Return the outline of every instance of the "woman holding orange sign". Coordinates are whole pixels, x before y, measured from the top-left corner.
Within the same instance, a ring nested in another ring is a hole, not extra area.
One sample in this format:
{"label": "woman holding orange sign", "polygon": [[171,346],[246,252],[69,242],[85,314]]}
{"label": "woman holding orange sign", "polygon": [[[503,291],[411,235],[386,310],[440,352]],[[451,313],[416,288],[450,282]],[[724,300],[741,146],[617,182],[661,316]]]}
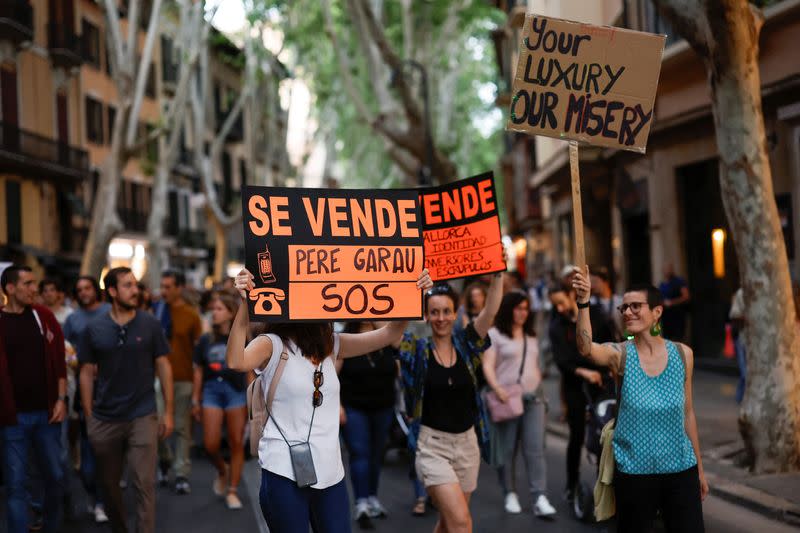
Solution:
{"label": "woman holding orange sign", "polygon": [[485,408],[479,393],[476,373],[483,353],[491,345],[488,335],[502,298],[502,273],[496,273],[487,292],[486,306],[464,330],[454,331],[459,295],[447,284],[437,285],[424,294],[424,316],[431,328],[431,337],[419,338],[408,332],[398,346],[406,395],[411,401],[407,408],[413,419],[409,435],[416,445],[416,472],[441,515],[434,531],[447,531],[451,533],[472,532],[472,520],[469,509],[470,496],[477,486],[481,455],[488,461],[489,436]]}
{"label": "woman holding orange sign", "polygon": [[[355,357],[379,350],[398,341],[407,325],[405,321],[392,322],[378,330],[349,334],[335,334],[331,322],[299,322],[268,325],[268,334],[260,335],[246,345],[249,322],[247,305],[240,305],[229,336],[226,354],[227,367],[241,371],[253,370],[263,377],[265,401],[269,417],[258,444],[258,454],[262,472],[260,503],[263,514],[271,533],[290,533],[307,530],[310,522],[317,533],[337,533],[350,531],[349,505],[339,442],[340,385],[335,368],[336,359]],[[236,276],[235,286],[244,300],[254,288],[254,277],[245,269]],[[415,283],[418,289],[426,290],[433,285],[427,270],[423,270]]]}

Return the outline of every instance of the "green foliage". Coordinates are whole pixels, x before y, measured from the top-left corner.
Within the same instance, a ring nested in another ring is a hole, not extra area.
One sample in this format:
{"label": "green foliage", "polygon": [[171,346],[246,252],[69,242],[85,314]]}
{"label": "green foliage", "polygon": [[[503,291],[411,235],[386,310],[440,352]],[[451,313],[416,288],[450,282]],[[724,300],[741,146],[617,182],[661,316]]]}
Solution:
{"label": "green foliage", "polygon": [[214,52],[221,62],[226,64],[237,70],[242,70],[245,66],[246,59],[244,53],[221,32],[214,30],[209,34],[209,43]]}
{"label": "green foliage", "polygon": [[[438,50],[427,49],[439,40],[452,2],[414,0],[412,13],[417,60],[424,64],[431,80],[430,97],[434,141],[439,149],[452,159],[462,177],[493,169],[502,151],[502,125],[493,101],[498,77],[490,31],[505,20],[503,14],[483,0],[471,0],[458,14],[457,30],[448,42],[441,43]],[[256,22],[272,16],[285,37],[285,55],[281,56],[295,75],[308,84],[313,96],[313,117],[319,126],[319,133],[332,141],[329,145],[335,147],[337,163],[343,167],[346,187],[388,187],[404,185],[405,176],[400,174],[388,154],[384,140],[362,121],[342,82],[336,55],[326,31],[320,0],[246,0],[246,6],[250,18]],[[345,0],[331,0],[331,10],[339,45],[345,47],[355,85],[369,108],[378,115],[378,102],[373,89],[367,62],[359,45],[357,31]],[[381,22],[388,41],[399,56],[403,56],[403,39],[402,4],[396,0],[384,0]],[[452,115],[448,125],[440,127],[441,99],[436,89],[448,73],[454,73]]]}

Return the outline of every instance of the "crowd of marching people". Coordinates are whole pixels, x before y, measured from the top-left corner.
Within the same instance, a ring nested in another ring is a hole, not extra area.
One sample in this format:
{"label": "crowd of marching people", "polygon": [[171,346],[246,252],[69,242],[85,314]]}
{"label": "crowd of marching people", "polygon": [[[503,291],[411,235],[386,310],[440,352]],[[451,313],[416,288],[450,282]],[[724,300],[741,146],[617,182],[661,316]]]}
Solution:
{"label": "crowd of marching people", "polygon": [[[383,456],[392,426],[402,421],[411,460],[409,498],[415,516],[438,510],[436,531],[471,532],[470,498],[477,487],[481,461],[495,468],[507,513],[520,513],[525,505],[543,520],[555,517],[555,498],[576,499],[588,408],[595,394],[610,390],[620,404],[611,445],[619,531],[646,531],[660,510],[668,531],[703,531],[701,500],[707,493],[692,402],[693,353],[680,337],[664,336],[667,323],[680,336],[684,320],[680,313],[691,295],[669,269],[661,289],[645,285],[614,295],[605,269],[566,268],[561,279],[524,288],[519,279],[501,272],[473,282],[459,295],[449,283],[434,284],[425,270],[416,283],[423,294],[425,329],[409,328],[407,322],[250,324],[245,302],[254,278],[246,270],[224,285],[202,293],[189,287],[180,271],[165,271],[155,298],[126,267],[110,269],[101,280],[81,276],[67,294],[57,280],[38,280],[27,266],[6,267],[0,281],[5,300],[0,316],[0,434],[8,532],[59,531],[61,522],[75,514],[69,479],[76,476],[88,496],[90,517],[117,532],[129,531],[123,493],[126,484],[135,492],[137,531],[154,532],[156,487],[171,487],[178,495],[191,493],[192,423],[202,425],[202,449],[217,473],[207,485],[231,511],[244,507],[238,492],[244,466],[247,427],[261,469],[260,510],[274,533],[303,530],[310,523],[317,532],[377,528],[375,521],[390,515],[378,496]],[[552,359],[560,374],[561,414],[569,429],[565,487],[551,487],[544,455],[547,400],[542,387]],[[516,457],[523,459],[528,481],[526,495],[517,494]],[[353,516],[340,511],[351,507],[340,443],[347,449]]]}

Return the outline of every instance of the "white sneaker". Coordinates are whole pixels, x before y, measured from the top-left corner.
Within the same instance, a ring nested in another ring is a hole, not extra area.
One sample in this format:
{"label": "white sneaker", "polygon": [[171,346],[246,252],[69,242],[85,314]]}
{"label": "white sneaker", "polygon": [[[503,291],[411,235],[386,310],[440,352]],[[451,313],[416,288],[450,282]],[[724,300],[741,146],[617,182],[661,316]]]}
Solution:
{"label": "white sneaker", "polygon": [[215,478],[212,487],[212,489],[215,495],[221,497],[225,496],[228,485],[228,478],[229,470],[226,464],[225,472],[221,475],[218,474]]}
{"label": "white sneaker", "polygon": [[370,508],[369,503],[366,499],[362,499],[357,501],[355,507],[355,516],[357,520],[363,517],[369,517]]}
{"label": "white sneaker", "polygon": [[229,510],[235,510],[242,509],[243,505],[236,492],[234,491],[229,491],[226,497],[226,505]]}
{"label": "white sneaker", "polygon": [[539,495],[534,504],[533,509],[535,516],[540,517],[550,517],[556,514],[556,509],[552,506],[547,498],[544,494]]}
{"label": "white sneaker", "polygon": [[98,504],[94,506],[93,513],[95,518],[95,522],[99,524],[108,522],[109,520],[104,510],[103,506]]}
{"label": "white sneaker", "polygon": [[518,514],[522,511],[517,495],[513,492],[509,492],[505,498],[505,512],[512,514]]}
{"label": "white sneaker", "polygon": [[369,516],[372,518],[386,518],[388,515],[387,511],[381,503],[376,496],[370,496],[368,500],[369,510]]}

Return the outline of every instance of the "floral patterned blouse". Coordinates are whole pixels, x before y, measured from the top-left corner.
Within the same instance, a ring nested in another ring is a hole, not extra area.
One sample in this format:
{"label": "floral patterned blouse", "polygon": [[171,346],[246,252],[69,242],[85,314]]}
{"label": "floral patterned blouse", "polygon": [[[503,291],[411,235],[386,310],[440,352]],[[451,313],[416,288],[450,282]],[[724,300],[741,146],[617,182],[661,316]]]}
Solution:
{"label": "floral patterned blouse", "polygon": [[[421,338],[407,332],[404,336],[399,347],[398,356],[401,365],[407,412],[412,419],[409,430],[409,448],[415,452],[421,424],[424,400],[424,391],[429,359],[432,352],[433,342],[431,337]],[[487,412],[479,389],[477,373],[480,367],[482,354],[491,344],[489,337],[481,338],[470,323],[464,330],[453,331],[452,341],[457,353],[466,364],[473,382],[477,413],[475,427],[482,456],[487,462],[489,457],[489,429]]]}

